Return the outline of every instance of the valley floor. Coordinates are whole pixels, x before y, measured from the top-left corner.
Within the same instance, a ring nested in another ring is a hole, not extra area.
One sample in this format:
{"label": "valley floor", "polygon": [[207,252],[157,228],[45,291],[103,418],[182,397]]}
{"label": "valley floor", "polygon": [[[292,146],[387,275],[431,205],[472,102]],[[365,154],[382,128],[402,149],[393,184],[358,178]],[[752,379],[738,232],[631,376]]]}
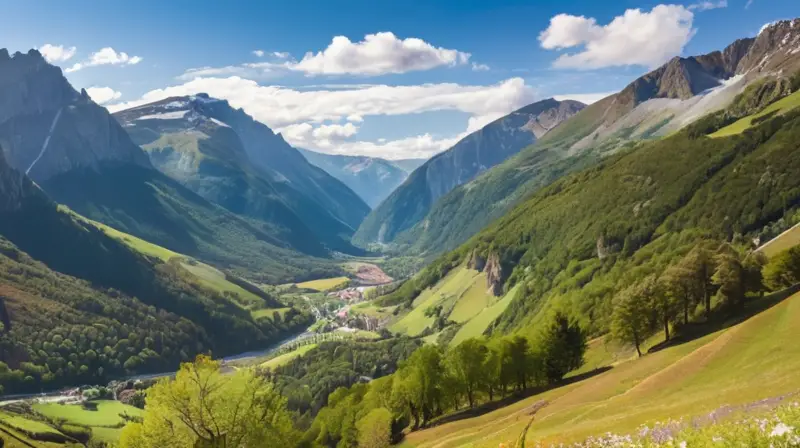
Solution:
{"label": "valley floor", "polygon": [[[800,391],[800,346],[796,342],[800,329],[800,292],[739,324],[682,344],[648,354],[641,358],[618,363],[609,370],[593,377],[539,394],[481,416],[450,423],[408,434],[401,446],[423,448],[512,446],[533,417],[525,442],[547,445],[582,441],[591,436],[607,433],[628,434],[636,432],[639,426],[680,419],[702,423],[714,420],[717,415],[735,412],[743,405],[767,398],[780,397]],[[602,350],[602,344],[596,344],[586,357],[593,357],[592,350]]]}

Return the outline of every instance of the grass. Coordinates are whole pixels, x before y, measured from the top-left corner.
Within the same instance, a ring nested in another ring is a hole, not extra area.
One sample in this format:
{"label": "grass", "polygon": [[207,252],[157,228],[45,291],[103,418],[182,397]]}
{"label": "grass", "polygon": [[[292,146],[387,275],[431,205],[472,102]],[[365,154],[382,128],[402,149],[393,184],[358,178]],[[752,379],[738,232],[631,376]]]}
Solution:
{"label": "grass", "polygon": [[490,306],[481,310],[480,312],[462,326],[451,341],[449,345],[453,346],[457,345],[461,342],[472,337],[478,337],[483,334],[486,329],[500,316],[509,304],[516,293],[518,286],[515,286],[502,298]]}
{"label": "grass", "polygon": [[491,305],[495,298],[491,294],[487,292],[486,273],[481,273],[473,279],[470,287],[462,295],[456,303],[448,318],[459,323],[466,322],[474,317],[487,307]]}
{"label": "grass", "polygon": [[50,434],[63,435],[56,429],[42,422],[26,418],[22,416],[4,413],[0,413],[0,422],[11,427],[30,434]]}
{"label": "grass", "polygon": [[145,255],[157,258],[165,262],[169,261],[172,257],[182,257],[182,255],[160,246],[149,242],[129,234],[117,230],[99,222],[91,220],[76,213],[64,205],[58,205],[60,211],[70,214],[75,219],[84,223],[92,225],[103,231],[107,235],[112,238],[117,239],[132,249]]}
{"label": "grass", "polygon": [[309,344],[301,346],[294,350],[290,352],[282,354],[267,361],[261,364],[260,367],[265,368],[276,368],[283,365],[287,364],[294,359],[299,357],[316,348],[318,344]]}
{"label": "grass", "polygon": [[285,314],[292,308],[286,307],[283,308],[261,309],[252,311],[251,314],[254,319],[257,319],[262,317],[266,317],[270,319],[273,319],[274,312],[278,312],[283,320]]}
{"label": "grass", "polygon": [[111,444],[118,442],[123,428],[99,427],[92,427],[92,439]]}
{"label": "grass", "polygon": [[796,225],[761,246],[758,250],[764,253],[768,257],[770,258],[777,254],[797,245],[800,244],[800,225]]}
{"label": "grass", "polygon": [[307,289],[321,292],[331,290],[345,285],[350,279],[347,277],[342,276],[342,277],[331,278],[314,280],[296,284],[297,288]]}
{"label": "grass", "polygon": [[[619,363],[610,370],[585,380],[538,394],[487,414],[412,433],[407,436],[403,446],[443,448],[468,445],[474,447],[493,447],[515,440],[529,420],[528,409],[542,399],[549,404],[538,412],[528,434],[528,442],[550,444],[579,441],[589,436],[610,432],[625,434],[633,432],[641,425],[672,419],[705,415],[725,405],[738,405],[797,391],[800,387],[800,345],[795,343],[800,322],[800,293],[795,295],[737,325],[686,343],[664,349],[641,358]],[[613,351],[593,341],[591,357],[603,358]]]}
{"label": "grass", "polygon": [[390,306],[386,307],[378,306],[373,302],[363,302],[353,306],[351,309],[352,311],[357,313],[364,314],[371,317],[375,317],[379,319],[384,319],[390,317],[397,306]]}
{"label": "grass", "polygon": [[779,100],[771,104],[759,112],[740,119],[733,123],[709,135],[712,138],[723,137],[739,134],[749,128],[753,125],[753,120],[769,114],[782,114],[794,108],[800,106],[800,90]]}
{"label": "grass", "polygon": [[39,403],[33,405],[34,410],[51,419],[62,419],[74,424],[93,427],[99,426],[111,427],[126,423],[120,414],[127,414],[133,416],[142,416],[143,410],[122,403],[118,401],[106,400],[96,401],[98,407],[96,411],[87,410],[78,405],[65,405],[54,403]]}
{"label": "grass", "polygon": [[215,290],[222,294],[226,292],[237,294],[242,299],[243,303],[239,303],[239,305],[248,304],[251,306],[264,303],[263,299],[254,294],[227,280],[224,273],[213,267],[199,262],[190,263],[182,262],[181,265],[198,279],[200,283],[207,287]]}

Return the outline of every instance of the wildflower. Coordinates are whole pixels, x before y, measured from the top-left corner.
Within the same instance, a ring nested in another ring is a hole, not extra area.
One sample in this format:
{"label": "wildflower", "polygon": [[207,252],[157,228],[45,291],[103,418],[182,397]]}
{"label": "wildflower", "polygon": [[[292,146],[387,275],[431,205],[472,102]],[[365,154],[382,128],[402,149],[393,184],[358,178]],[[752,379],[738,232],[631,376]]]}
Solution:
{"label": "wildflower", "polygon": [[685,441],[681,441],[679,445],[677,446],[680,448],[687,448],[687,442]]}
{"label": "wildflower", "polygon": [[781,422],[775,426],[770,434],[770,437],[781,437],[792,432],[794,428],[785,424]]}

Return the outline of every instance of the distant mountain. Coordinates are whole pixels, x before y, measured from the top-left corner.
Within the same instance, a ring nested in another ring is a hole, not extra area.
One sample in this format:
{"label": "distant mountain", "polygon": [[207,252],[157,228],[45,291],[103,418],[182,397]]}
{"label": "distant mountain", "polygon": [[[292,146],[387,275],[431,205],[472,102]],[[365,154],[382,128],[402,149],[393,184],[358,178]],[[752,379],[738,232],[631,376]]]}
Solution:
{"label": "distant mountain", "polygon": [[[663,137],[673,133],[705,115],[728,107],[737,95],[764,79],[787,76],[800,68],[800,19],[776,23],[764,29],[757,37],[737,40],[723,50],[695,57],[677,58],[635,80],[621,91],[590,105],[545,135],[534,145],[439,199],[419,223],[393,239],[395,244],[412,252],[434,254],[457,247],[494,220],[502,216],[521,200],[567,173],[584,168],[639,141]],[[371,221],[368,217],[361,229]]]}
{"label": "distant mountain", "polygon": [[161,171],[203,197],[237,214],[247,216],[284,230],[282,237],[295,247],[307,250],[303,245],[318,241],[333,250],[351,253],[361,253],[348,243],[354,230],[369,210],[368,206],[349,188],[322,170],[308,163],[303,156],[267,127],[239,110],[232,109],[227,102],[200,95],[170,98],[150,104],[119,112],[114,115],[135,142],[147,152],[153,165]]}
{"label": "distant mountain", "polygon": [[464,138],[451,148],[427,161],[413,172],[405,182],[399,187],[365,219],[353,239],[357,244],[384,243],[392,242],[396,236],[420,223],[437,199],[446,194],[454,188],[469,181],[482,172],[502,162],[533,143],[559,124],[585,107],[582,103],[574,101],[559,101],[548,99],[529,105],[491,123]]}
{"label": "distant mountain", "polygon": [[[286,224],[282,226],[236,215],[212,203],[153,168],[148,155],[131,140],[127,132],[104,108],[97,105],[83,92],[79,93],[72,88],[59,69],[47,63],[35,49],[25,54],[17,53],[12,57],[0,50],[0,146],[10,166],[22,173],[26,172],[50,197],[89,218],[173,250],[269,283],[308,278],[320,273],[332,274],[341,272],[334,262],[320,259],[329,255],[329,250],[314,234],[300,225]],[[309,167],[323,178],[346,190],[345,186],[316,168]],[[60,250],[56,244],[50,250]]]}
{"label": "distant mountain", "polygon": [[402,183],[414,169],[426,161],[423,159],[410,159],[394,161],[374,157],[327,154],[300,149],[305,158],[312,164],[321,168],[342,182],[354,191],[371,207],[375,207]]}

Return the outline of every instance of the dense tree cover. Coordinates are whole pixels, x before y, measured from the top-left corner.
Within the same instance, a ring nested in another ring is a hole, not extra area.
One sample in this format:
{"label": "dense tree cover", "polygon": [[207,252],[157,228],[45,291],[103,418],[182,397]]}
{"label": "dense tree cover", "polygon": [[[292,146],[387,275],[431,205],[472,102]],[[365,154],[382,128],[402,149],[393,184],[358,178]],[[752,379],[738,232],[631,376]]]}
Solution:
{"label": "dense tree cover", "polygon": [[266,372],[265,375],[273,381],[281,392],[288,397],[290,409],[310,418],[328,403],[328,396],[339,387],[348,387],[359,381],[385,376],[395,371],[400,361],[407,358],[420,345],[420,341],[407,338],[394,338],[380,341],[356,341],[352,340],[334,341],[325,341],[304,355],[294,359],[287,364]]}
{"label": "dense tree cover", "polygon": [[581,366],[586,348],[586,335],[576,322],[561,314],[555,314],[543,331],[531,340],[522,336],[499,338],[488,341],[472,338],[446,350],[434,345],[425,345],[415,351],[394,374],[365,384],[357,384],[349,388],[339,388],[330,395],[327,406],[318,413],[304,439],[306,443],[332,447],[352,447],[361,446],[362,441],[397,439],[401,430],[408,425],[415,429],[426,426],[438,417],[450,412],[472,407],[513,392],[521,392],[530,388],[558,383],[569,372]]}
{"label": "dense tree cover", "polygon": [[123,430],[120,440],[120,448],[158,448],[167,446],[176,448],[221,447],[293,446],[297,435],[284,399],[266,379],[245,368],[229,375],[220,374],[220,363],[200,355],[194,363],[184,363],[174,378],[162,380],[147,391],[147,405],[142,423],[129,423]]}
{"label": "dense tree cover", "polygon": [[[733,241],[742,245],[774,235],[778,221],[784,227],[800,205],[800,178],[794,175],[800,168],[800,111],[791,111],[765,121],[739,135],[723,138],[707,138],[704,133],[714,131],[713,127],[697,134],[694,125],[666,139],[641,144],[636,148],[619,153],[586,170],[565,177],[544,188],[455,251],[445,254],[393,293],[379,299],[385,304],[409,304],[421,292],[475,252],[488,259],[489,254],[500,259],[500,276],[506,290],[519,283],[523,287],[492,329],[501,333],[537,324],[544,312],[552,308],[569,310],[592,334],[601,334],[611,329],[613,302],[618,293],[648,276],[661,273],[704,240]],[[721,261],[726,269],[717,273],[721,282],[743,268],[732,258],[692,261],[706,267]],[[715,272],[704,270],[703,304],[710,311],[709,287]],[[730,300],[738,300],[736,285],[725,283]],[[664,274],[681,277],[680,268]],[[686,279],[685,288],[692,288],[693,283]],[[681,305],[686,318],[688,304]]]}
{"label": "dense tree cover", "polygon": [[[142,372],[158,372],[175,369],[181,361],[190,360],[196,353],[209,352],[217,353],[250,347],[261,347],[278,338],[307,324],[308,316],[288,312],[285,321],[277,323],[261,318],[256,324],[248,317],[239,319],[246,325],[238,324],[230,302],[212,291],[187,283],[177,266],[163,264],[157,268],[158,278],[168,281],[177,294],[161,298],[178,297],[180,301],[172,305],[177,312],[166,311],[170,304],[146,303],[115,289],[95,287],[84,281],[52,271],[47,266],[32,259],[8,241],[0,238],[0,382],[6,393],[30,391],[36,392],[72,384],[105,382],[110,378]],[[197,314],[192,314],[194,301],[212,301],[222,304],[206,322],[197,318]],[[218,332],[241,336],[242,340],[225,342]],[[207,322],[217,326],[202,326]]]}
{"label": "dense tree cover", "polygon": [[776,290],[789,287],[800,282],[800,246],[795,246],[774,256],[765,267],[764,272],[764,281],[769,288]]}

